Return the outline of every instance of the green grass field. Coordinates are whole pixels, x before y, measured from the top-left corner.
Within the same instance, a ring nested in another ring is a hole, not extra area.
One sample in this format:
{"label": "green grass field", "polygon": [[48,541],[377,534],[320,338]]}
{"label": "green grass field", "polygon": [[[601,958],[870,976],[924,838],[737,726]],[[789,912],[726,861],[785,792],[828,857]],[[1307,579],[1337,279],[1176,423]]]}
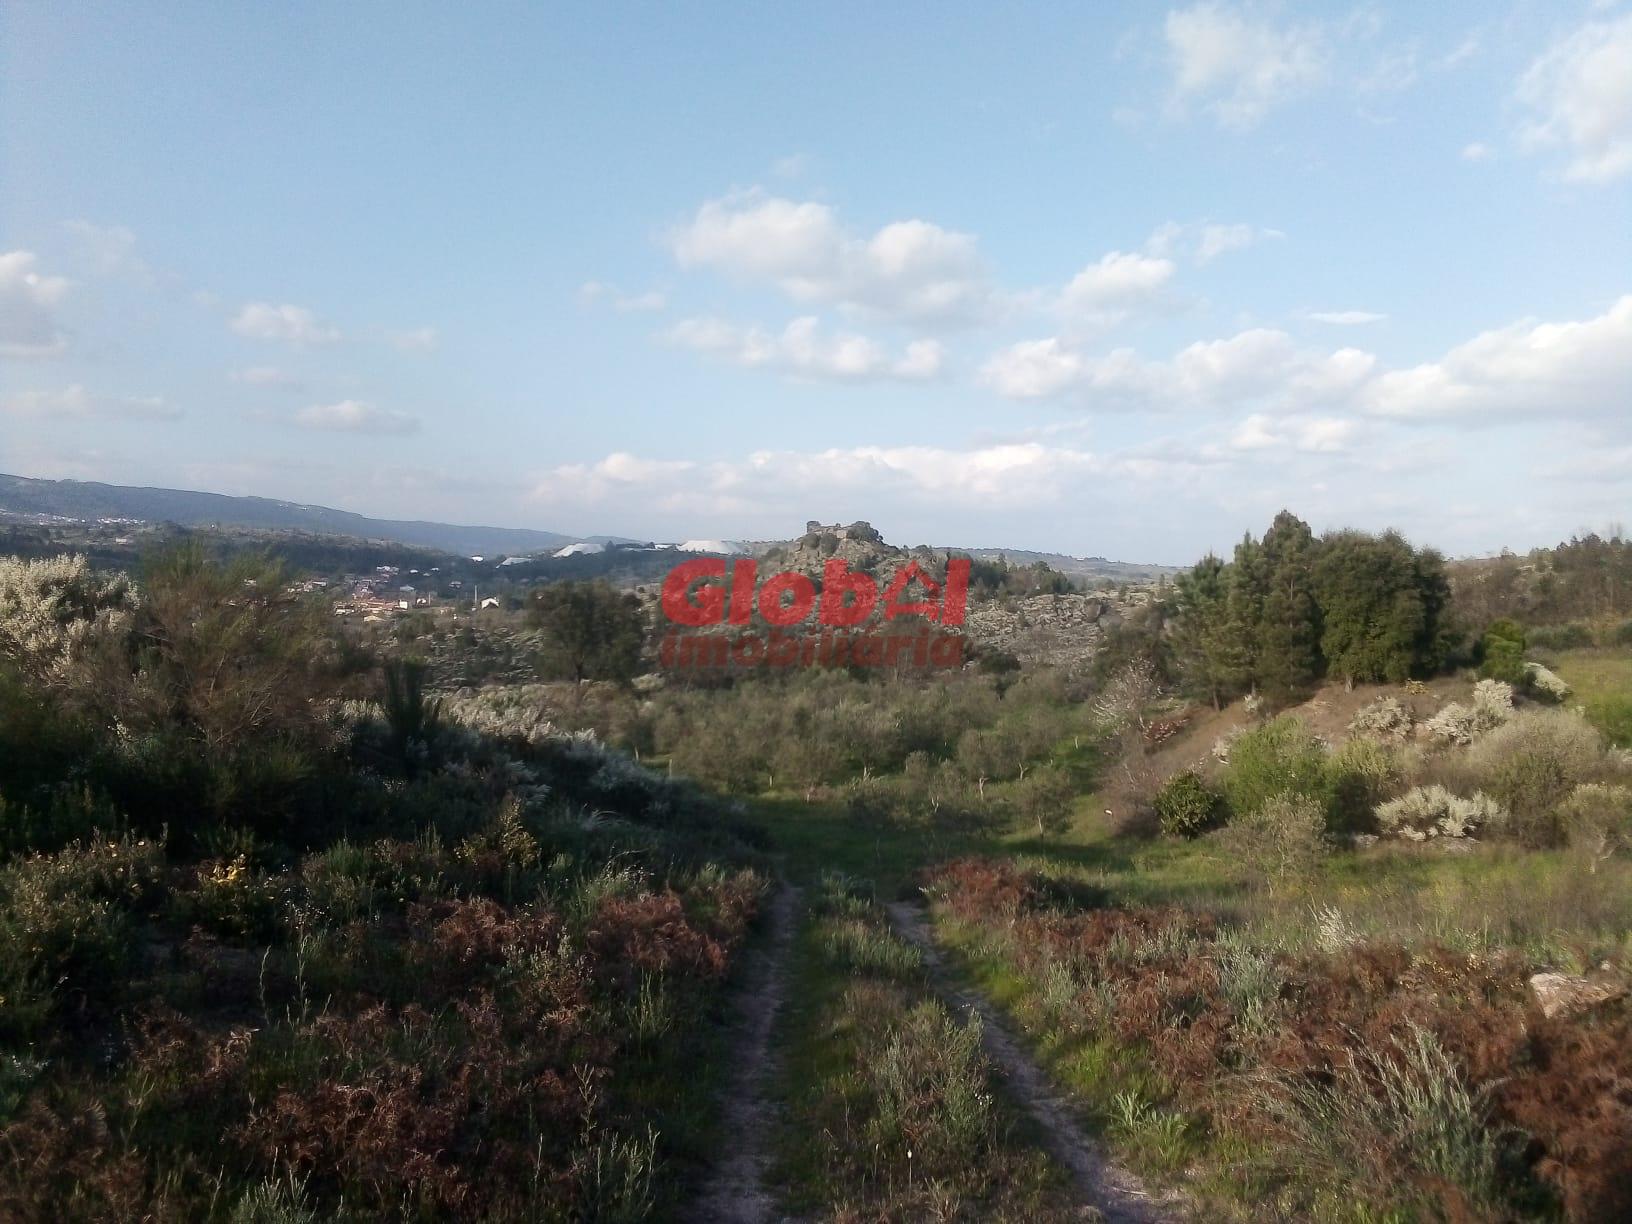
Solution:
{"label": "green grass field", "polygon": [[1559,655],[1554,670],[1575,690],[1570,701],[1584,706],[1588,717],[1612,742],[1622,747],[1632,747],[1632,652],[1596,649],[1565,652]]}

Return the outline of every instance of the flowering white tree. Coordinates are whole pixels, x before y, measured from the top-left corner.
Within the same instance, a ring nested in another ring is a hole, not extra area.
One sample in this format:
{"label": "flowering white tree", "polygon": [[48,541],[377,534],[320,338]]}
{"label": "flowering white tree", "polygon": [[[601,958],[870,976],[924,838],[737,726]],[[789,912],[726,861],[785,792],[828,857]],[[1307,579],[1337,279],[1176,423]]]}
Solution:
{"label": "flowering white tree", "polygon": [[121,641],[129,631],[138,600],[127,576],[95,573],[83,555],[34,560],[0,558],[0,655],[31,682],[43,687],[61,689],[83,682],[102,649]]}

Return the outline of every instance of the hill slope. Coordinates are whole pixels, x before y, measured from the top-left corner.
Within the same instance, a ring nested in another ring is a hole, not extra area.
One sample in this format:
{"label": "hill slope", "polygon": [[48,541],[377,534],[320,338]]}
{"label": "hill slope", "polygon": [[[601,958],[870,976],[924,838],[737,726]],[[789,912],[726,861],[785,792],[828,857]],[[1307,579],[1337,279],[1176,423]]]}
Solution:
{"label": "hill slope", "polygon": [[0,513],[85,520],[112,518],[175,523],[185,526],[223,525],[272,530],[293,530],[385,540],[463,554],[520,554],[561,547],[579,538],[555,532],[417,521],[380,520],[347,511],[257,497],[242,497],[181,490],[121,486],[69,480],[43,480],[0,474]]}

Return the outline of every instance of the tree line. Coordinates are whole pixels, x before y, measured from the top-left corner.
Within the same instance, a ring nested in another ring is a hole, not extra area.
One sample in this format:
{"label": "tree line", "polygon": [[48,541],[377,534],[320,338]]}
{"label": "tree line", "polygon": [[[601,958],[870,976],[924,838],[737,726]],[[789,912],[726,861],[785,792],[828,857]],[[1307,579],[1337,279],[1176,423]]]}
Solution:
{"label": "tree line", "polygon": [[1259,540],[1247,533],[1228,562],[1211,553],[1175,580],[1166,608],[1173,665],[1182,683],[1217,704],[1254,690],[1275,701],[1291,700],[1325,677],[1354,682],[1397,682],[1441,669],[1458,640],[1448,613],[1450,589],[1442,556],[1432,549],[1415,549],[1395,531],[1377,535],[1337,530],[1316,538],[1307,523],[1283,510]]}

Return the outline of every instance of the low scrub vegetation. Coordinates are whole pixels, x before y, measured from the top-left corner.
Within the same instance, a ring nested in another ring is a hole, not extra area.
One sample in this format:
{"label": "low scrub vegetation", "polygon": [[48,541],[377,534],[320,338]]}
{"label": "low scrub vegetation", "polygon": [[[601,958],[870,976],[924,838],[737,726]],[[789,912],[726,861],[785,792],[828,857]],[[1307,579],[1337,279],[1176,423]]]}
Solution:
{"label": "low scrub vegetation", "polygon": [[947,937],[988,981],[1007,980],[1012,1009],[1050,1063],[1134,1158],[1154,1172],[1189,1165],[1204,1175],[1191,1184],[1229,1214],[1233,1203],[1268,1203],[1292,1218],[1354,1218],[1354,1205],[1366,1203],[1374,1218],[1547,1219],[1558,1213],[1582,1222],[1621,1218],[1632,1208],[1632,1115],[1623,1097],[1632,1014],[1623,1002],[1568,1017],[1542,1017],[1526,988],[1527,965],[1514,953],[1468,954],[1428,942],[1410,946],[1362,939],[1334,914],[1321,918],[1327,950],[1292,951],[1196,909],[1083,905],[1073,884],[987,860],[960,860],[934,872],[926,880]]}
{"label": "low scrub vegetation", "polygon": [[765,894],[767,877],[720,804],[583,735],[509,727],[430,696],[413,664],[387,666],[375,702],[358,699],[314,610],[285,593],[276,569],[250,559],[224,571],[186,550],[157,560],[139,585],[99,577],[74,560],[7,564],[0,572],[0,1212],[5,1219],[640,1218],[671,1213],[705,1154],[720,993]]}

